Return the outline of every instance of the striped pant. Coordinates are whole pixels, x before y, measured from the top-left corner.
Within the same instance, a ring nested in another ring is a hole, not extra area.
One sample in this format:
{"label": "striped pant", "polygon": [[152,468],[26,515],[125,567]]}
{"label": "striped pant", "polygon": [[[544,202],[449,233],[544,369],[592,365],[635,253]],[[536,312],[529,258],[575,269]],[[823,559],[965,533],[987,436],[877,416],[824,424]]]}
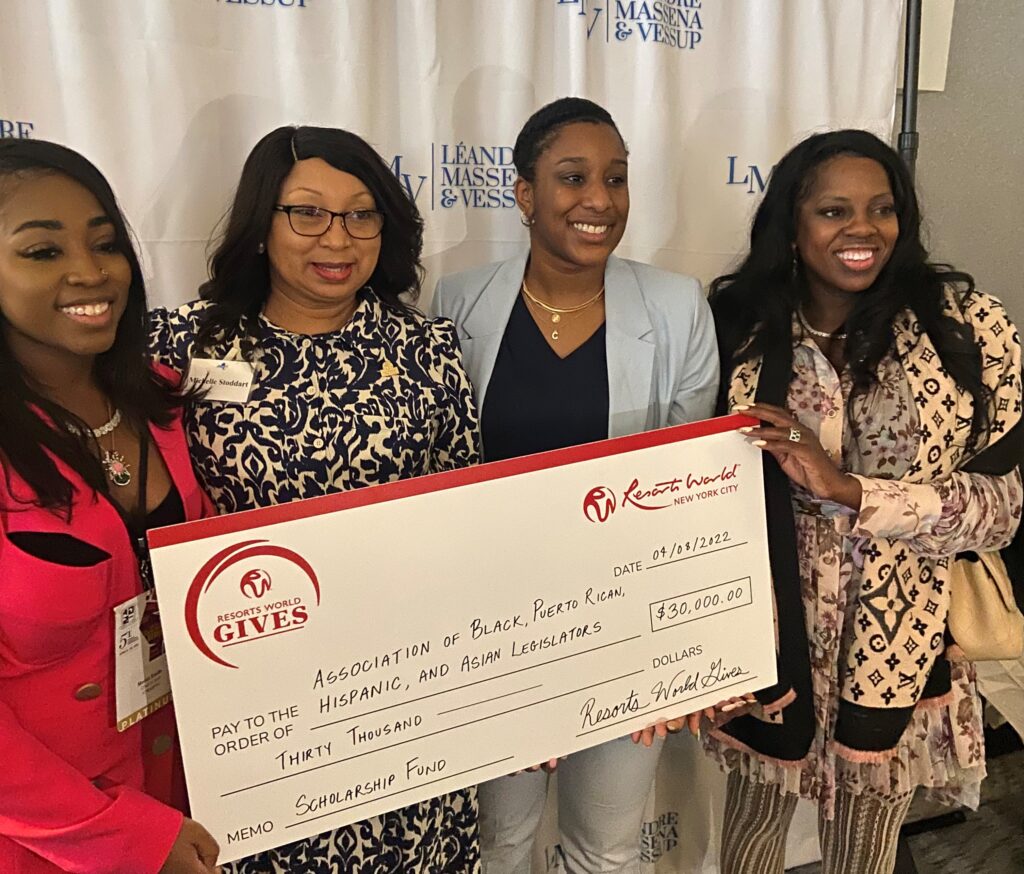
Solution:
{"label": "striped pant", "polygon": [[[839,789],[836,798],[834,819],[828,820],[819,812],[818,825],[822,851],[822,874],[893,874],[898,836],[913,795],[887,796],[872,792],[854,795]],[[754,783],[736,771],[729,773],[723,829],[721,874],[783,874],[786,837],[797,802],[797,795],[781,795],[777,786]]]}

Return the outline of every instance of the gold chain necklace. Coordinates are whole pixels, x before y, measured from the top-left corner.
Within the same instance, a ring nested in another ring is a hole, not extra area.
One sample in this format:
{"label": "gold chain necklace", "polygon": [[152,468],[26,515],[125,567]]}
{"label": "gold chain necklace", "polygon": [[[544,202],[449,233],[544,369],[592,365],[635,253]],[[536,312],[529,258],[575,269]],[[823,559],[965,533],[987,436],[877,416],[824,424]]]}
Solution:
{"label": "gold chain necklace", "polygon": [[[555,307],[540,300],[531,293],[524,277],[522,284],[522,292],[528,300],[549,314],[554,325],[558,325],[561,321],[563,316],[577,314],[588,308],[601,299],[605,291],[604,286],[591,298],[581,304],[566,308]],[[559,331],[555,327],[551,332],[551,339],[555,341],[559,340]]]}

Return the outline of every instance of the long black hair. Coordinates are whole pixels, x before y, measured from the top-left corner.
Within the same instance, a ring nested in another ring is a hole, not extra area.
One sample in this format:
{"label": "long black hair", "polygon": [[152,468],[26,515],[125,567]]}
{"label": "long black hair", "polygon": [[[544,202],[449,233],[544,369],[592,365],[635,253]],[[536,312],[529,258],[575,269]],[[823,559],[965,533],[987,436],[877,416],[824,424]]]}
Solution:
{"label": "long black hair", "polygon": [[710,301],[715,317],[724,381],[737,364],[760,355],[768,348],[791,351],[792,317],[808,291],[802,267],[794,255],[798,211],[813,186],[822,164],[841,155],[873,159],[885,169],[894,199],[900,231],[891,256],[870,289],[858,294],[845,326],[848,337],[845,350],[855,393],[863,393],[877,381],[878,364],[894,347],[893,323],[902,309],[910,308],[932,341],[943,364],[958,385],[974,397],[974,414],[968,444],[973,446],[988,424],[988,391],[983,382],[981,357],[971,326],[948,315],[944,307],[946,287],[956,290],[961,304],[975,289],[971,275],[931,262],[920,238],[921,218],[912,179],[896,152],[873,134],[860,130],[843,130],[812,135],[790,150],[772,171],[767,189],[752,222],[749,251],[736,272],[716,278],[711,284]]}
{"label": "long black hair", "polygon": [[339,170],[355,176],[367,187],[384,218],[379,260],[367,283],[383,303],[398,312],[410,312],[420,292],[423,273],[421,262],[423,221],[416,207],[380,155],[360,137],[348,131],[332,128],[283,126],[267,134],[255,146],[245,161],[224,231],[209,261],[210,279],[200,287],[200,296],[214,304],[205,310],[196,339],[197,350],[232,337],[252,340],[257,333],[255,321],[270,294],[270,260],[263,248],[270,229],[282,185],[297,161],[317,157]]}
{"label": "long black hair", "polygon": [[[126,308],[118,324],[113,346],[95,358],[96,382],[139,434],[152,422],[166,427],[182,401],[170,383],[147,365],[148,310],[143,275],[130,230],[109,183],[93,164],[72,149],[47,141],[24,139],[0,139],[0,202],[10,184],[48,174],[61,174],[85,188],[95,197],[114,228],[116,250],[129,260],[131,279]],[[24,479],[34,494],[17,497],[70,516],[74,485],[57,468],[54,456],[70,466],[97,492],[107,492],[107,482],[87,425],[70,412],[38,392],[8,345],[6,321],[0,313],[0,459],[9,485],[12,471]],[[48,424],[32,410],[40,410],[53,424]]]}

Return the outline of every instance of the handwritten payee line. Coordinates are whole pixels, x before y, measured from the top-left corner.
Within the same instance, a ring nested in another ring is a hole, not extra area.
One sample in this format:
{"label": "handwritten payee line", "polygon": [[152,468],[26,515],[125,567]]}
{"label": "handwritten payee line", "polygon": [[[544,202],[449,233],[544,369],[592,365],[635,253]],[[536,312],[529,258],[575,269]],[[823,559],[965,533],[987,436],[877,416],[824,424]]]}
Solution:
{"label": "handwritten payee line", "polygon": [[407,700],[319,725],[311,726],[310,730],[317,730],[399,707],[470,687],[544,666],[638,639],[643,635],[635,635],[630,637],[535,664],[529,666],[450,688],[416,698]]}
{"label": "handwritten payee line", "polygon": [[744,541],[715,549],[691,555],[673,559],[656,564],[646,565],[647,569],[653,569],[662,567],[694,558],[712,554],[745,545],[747,545],[748,541]]}
{"label": "handwritten payee line", "polygon": [[587,686],[499,712],[454,725],[415,737],[407,738],[401,741],[312,767],[301,771],[297,771],[224,793],[220,797],[224,798],[319,770],[328,767],[357,759],[383,751],[445,733],[457,729],[545,703],[623,679],[644,673],[644,668],[627,674],[612,678]]}
{"label": "handwritten payee line", "polygon": [[296,827],[310,822],[329,817],[366,804],[372,801],[379,801],[422,788],[434,783],[460,776],[500,763],[512,760],[515,756],[508,756],[501,759],[486,763],[458,772],[446,775],[414,786],[406,787],[399,791],[334,810],[325,814],[295,822],[286,826],[286,828]]}
{"label": "handwritten payee line", "polygon": [[474,702],[466,705],[439,712],[438,715],[439,716],[476,706],[483,703],[487,703],[527,692],[535,689],[542,688],[543,684],[539,684],[530,687],[479,701]]}

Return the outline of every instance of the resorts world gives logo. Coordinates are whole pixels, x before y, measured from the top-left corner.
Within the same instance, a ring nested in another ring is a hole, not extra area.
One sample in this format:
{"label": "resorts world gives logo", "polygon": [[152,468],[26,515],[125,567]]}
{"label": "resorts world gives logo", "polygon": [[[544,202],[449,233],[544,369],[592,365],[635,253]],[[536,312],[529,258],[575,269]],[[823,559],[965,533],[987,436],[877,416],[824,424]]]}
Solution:
{"label": "resorts world gives logo", "polygon": [[[320,586],[316,573],[304,558],[292,550],[271,544],[265,540],[247,540],[228,547],[217,553],[204,564],[190,584],[185,603],[186,628],[193,643],[204,656],[224,667],[237,668],[224,654],[228,648],[304,628],[310,617],[310,612],[320,604]],[[274,566],[274,581],[267,570],[266,566]]]}

